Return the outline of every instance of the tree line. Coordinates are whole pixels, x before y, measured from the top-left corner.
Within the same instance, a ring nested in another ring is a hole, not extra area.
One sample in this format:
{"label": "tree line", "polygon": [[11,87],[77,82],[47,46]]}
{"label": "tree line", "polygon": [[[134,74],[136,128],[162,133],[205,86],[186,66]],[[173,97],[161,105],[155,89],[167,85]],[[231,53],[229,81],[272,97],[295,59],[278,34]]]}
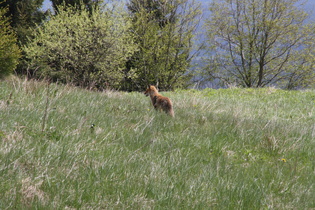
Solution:
{"label": "tree line", "polygon": [[[29,78],[46,79],[54,82],[67,83],[87,88],[100,90],[110,88],[131,91],[143,90],[147,84],[153,84],[164,90],[187,87],[196,79],[202,83],[212,82],[222,87],[232,85],[247,87],[256,87],[275,86],[289,89],[314,87],[314,25],[301,1],[296,0],[213,0],[207,7],[207,13],[202,14],[202,4],[194,0],[132,0],[126,1],[82,0],[51,0],[53,10],[41,11],[43,0],[1,0],[0,5],[0,78],[14,71]],[[202,32],[203,38],[197,42],[198,32]]]}

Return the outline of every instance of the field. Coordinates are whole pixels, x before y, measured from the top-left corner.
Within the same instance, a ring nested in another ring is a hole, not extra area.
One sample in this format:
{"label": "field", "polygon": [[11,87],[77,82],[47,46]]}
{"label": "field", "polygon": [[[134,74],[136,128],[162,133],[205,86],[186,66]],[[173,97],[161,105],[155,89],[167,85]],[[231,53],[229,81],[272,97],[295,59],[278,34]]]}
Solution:
{"label": "field", "polygon": [[0,82],[0,209],[252,209],[315,209],[315,91],[285,91],[272,88],[258,89],[181,90],[161,93],[173,99],[175,114],[174,119],[164,114],[153,110],[149,99],[141,93],[129,93],[112,91],[94,92],[72,87],[33,81],[26,81],[14,77]]}

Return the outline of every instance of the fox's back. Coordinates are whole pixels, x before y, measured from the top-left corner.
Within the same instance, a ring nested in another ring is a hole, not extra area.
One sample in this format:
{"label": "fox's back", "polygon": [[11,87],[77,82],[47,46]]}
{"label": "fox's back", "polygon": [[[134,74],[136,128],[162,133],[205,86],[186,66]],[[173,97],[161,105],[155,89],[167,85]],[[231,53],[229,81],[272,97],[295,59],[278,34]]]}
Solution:
{"label": "fox's back", "polygon": [[172,106],[172,104],[171,100],[167,97],[163,96],[159,94],[154,97],[157,97],[157,104],[158,102],[161,106],[166,107]]}
{"label": "fox's back", "polygon": [[157,109],[161,109],[173,117],[174,117],[174,112],[172,106],[173,106],[171,101],[168,97],[162,96],[162,95],[158,93],[157,89],[153,86],[149,86],[145,92],[144,94],[148,96],[150,96],[153,106]]}

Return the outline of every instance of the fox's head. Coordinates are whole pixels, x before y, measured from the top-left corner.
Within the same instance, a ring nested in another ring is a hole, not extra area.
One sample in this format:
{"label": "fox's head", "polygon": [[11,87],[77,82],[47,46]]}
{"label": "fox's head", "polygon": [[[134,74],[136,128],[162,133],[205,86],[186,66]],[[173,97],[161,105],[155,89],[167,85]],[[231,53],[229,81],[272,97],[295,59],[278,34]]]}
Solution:
{"label": "fox's head", "polygon": [[150,95],[158,92],[155,86],[151,85],[149,85],[144,93],[147,97],[148,96]]}

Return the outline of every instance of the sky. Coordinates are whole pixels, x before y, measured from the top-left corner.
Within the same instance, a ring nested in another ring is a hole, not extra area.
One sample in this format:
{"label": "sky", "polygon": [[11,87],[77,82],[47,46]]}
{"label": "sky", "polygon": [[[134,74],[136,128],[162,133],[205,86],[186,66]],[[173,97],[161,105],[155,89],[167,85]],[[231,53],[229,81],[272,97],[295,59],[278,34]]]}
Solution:
{"label": "sky", "polygon": [[[315,21],[315,0],[306,0],[305,7],[305,8],[311,15],[310,19],[311,21]],[[212,0],[196,0],[202,3],[201,4],[203,8],[203,13],[205,14],[209,5]],[[44,0],[43,6],[42,9],[43,10],[45,11],[49,9],[52,9],[52,4],[50,0]],[[300,1],[303,2],[303,0]]]}
{"label": "sky", "polygon": [[[307,7],[305,8],[312,10],[310,11],[314,11],[315,5],[315,0],[307,0],[307,2],[305,6]],[[50,8],[52,8],[51,1],[49,0],[45,0],[43,5],[43,9],[44,11]],[[212,1],[210,0],[200,0],[198,1],[202,2],[203,5],[208,6],[206,5]]]}
{"label": "sky", "polygon": [[[308,9],[311,9],[309,10],[314,11],[315,5],[315,0],[307,0],[305,7]],[[49,0],[45,0],[43,5],[43,9],[44,11],[50,8],[52,8],[51,1]],[[206,5],[212,1],[210,0],[200,0],[198,1],[202,2],[203,5],[208,6]]]}
{"label": "sky", "polygon": [[43,7],[41,8],[45,11],[50,8],[52,8],[52,5],[50,0],[44,0]]}

